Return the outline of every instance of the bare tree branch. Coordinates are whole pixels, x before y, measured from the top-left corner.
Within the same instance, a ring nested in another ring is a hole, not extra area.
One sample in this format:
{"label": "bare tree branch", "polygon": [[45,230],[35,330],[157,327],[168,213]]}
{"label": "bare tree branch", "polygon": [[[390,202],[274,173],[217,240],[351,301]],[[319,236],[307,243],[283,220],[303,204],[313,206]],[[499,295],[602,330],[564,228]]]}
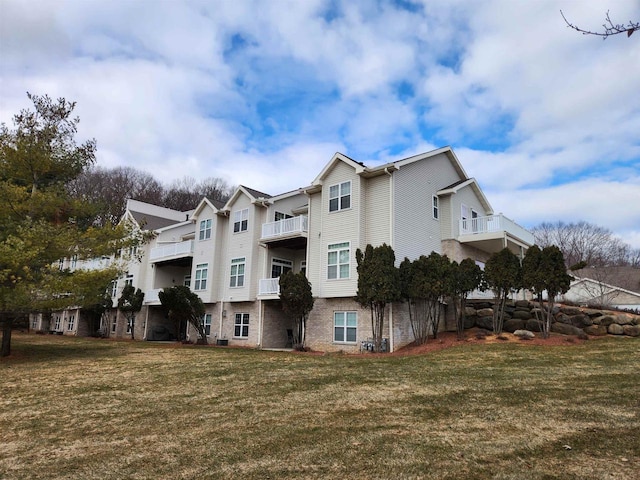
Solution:
{"label": "bare tree branch", "polygon": [[569,22],[562,11],[561,9],[560,12],[567,26],[585,35],[590,35],[599,36],[605,39],[613,35],[621,34],[626,32],[628,38],[632,35],[634,31],[640,30],[640,22],[635,22],[629,21],[627,25],[623,24],[614,24],[610,17],[609,11],[607,11],[605,24],[603,24],[604,32],[600,32],[585,30]]}

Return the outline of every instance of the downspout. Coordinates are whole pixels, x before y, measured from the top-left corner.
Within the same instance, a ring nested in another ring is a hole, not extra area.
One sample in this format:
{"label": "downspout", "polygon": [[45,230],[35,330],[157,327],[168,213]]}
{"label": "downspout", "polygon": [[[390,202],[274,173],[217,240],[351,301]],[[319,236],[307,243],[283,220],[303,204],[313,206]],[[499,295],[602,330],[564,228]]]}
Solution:
{"label": "downspout", "polygon": [[[384,170],[389,177],[389,244],[393,249],[394,219],[394,181],[392,173],[386,166]],[[393,302],[389,309],[389,352],[394,352],[394,337],[393,314]]]}
{"label": "downspout", "polygon": [[149,318],[149,312],[150,308],[147,304],[145,314],[145,324],[143,336],[143,340],[146,341],[147,339],[148,330]]}
{"label": "downspout", "polygon": [[262,300],[258,300],[258,313],[259,315],[258,319],[259,323],[258,328],[258,339],[257,344],[258,348],[262,348],[263,320],[263,302]]}

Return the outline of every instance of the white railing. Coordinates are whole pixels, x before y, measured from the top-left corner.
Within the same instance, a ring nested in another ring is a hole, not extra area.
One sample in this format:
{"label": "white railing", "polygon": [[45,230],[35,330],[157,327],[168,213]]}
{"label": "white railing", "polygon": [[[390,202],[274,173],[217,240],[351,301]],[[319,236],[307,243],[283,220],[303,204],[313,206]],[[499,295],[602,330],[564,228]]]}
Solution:
{"label": "white railing", "polygon": [[157,260],[170,257],[183,256],[188,256],[193,254],[194,250],[194,241],[191,240],[181,242],[168,244],[152,248],[150,254],[150,260]]}
{"label": "white railing", "polygon": [[279,278],[270,278],[266,279],[259,279],[259,295],[279,295],[280,290],[279,283]]}
{"label": "white railing", "polygon": [[90,270],[99,270],[107,268],[111,265],[112,261],[111,257],[104,257],[100,258],[95,258],[78,263],[77,269]]}
{"label": "white railing", "polygon": [[146,304],[151,303],[160,303],[159,294],[163,289],[161,288],[159,289],[154,289],[145,291],[144,303]]}
{"label": "white railing", "polygon": [[308,216],[304,215],[301,215],[273,222],[262,224],[262,239],[287,235],[295,233],[301,233],[308,232]]}
{"label": "white railing", "polygon": [[510,219],[501,214],[467,219],[461,219],[459,222],[460,235],[469,235],[499,232],[506,232],[523,241],[532,245],[535,243],[533,234]]}

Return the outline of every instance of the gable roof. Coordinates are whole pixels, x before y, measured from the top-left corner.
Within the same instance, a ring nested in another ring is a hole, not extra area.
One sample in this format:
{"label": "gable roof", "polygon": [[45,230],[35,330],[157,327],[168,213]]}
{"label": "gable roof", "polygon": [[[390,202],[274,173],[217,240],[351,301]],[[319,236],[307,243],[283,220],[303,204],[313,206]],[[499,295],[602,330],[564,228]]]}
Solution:
{"label": "gable roof", "polygon": [[[583,277],[581,278],[577,278],[571,282],[571,287],[577,286],[577,285],[589,283],[596,286],[602,290],[603,295],[604,294],[608,294],[612,292],[612,291],[616,291],[640,298],[640,292],[626,289],[587,277]],[[609,289],[604,291],[603,288]]]}
{"label": "gable roof", "polygon": [[577,278],[584,279],[590,279],[597,282],[597,281],[622,289],[635,292],[640,292],[640,268],[629,266],[613,266],[611,267],[588,267],[571,273]]}
{"label": "gable roof", "polygon": [[453,195],[465,187],[470,186],[480,201],[484,209],[488,215],[493,215],[493,210],[488,200],[480,188],[475,178],[470,178],[465,180],[461,180],[450,185],[438,191],[436,195],[440,196]]}
{"label": "gable roof", "polygon": [[245,194],[248,198],[249,197],[252,203],[261,203],[258,201],[272,198],[271,195],[267,194],[251,188],[241,185],[239,185],[231,196],[227,201],[222,208],[218,209],[221,212],[230,212],[230,207],[241,194]]}

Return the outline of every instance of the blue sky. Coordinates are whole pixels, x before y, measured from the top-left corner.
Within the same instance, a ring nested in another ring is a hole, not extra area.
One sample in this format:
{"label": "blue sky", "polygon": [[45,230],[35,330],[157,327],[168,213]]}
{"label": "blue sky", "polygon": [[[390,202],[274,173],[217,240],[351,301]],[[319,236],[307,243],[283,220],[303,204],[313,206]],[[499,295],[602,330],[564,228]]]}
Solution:
{"label": "blue sky", "polygon": [[197,178],[216,176],[274,194],[307,185],[337,150],[370,166],[451,144],[468,174],[478,180],[494,209],[528,227],[544,221],[588,221],[610,229],[633,246],[640,249],[640,35],[612,37],[606,40],[581,35],[565,27],[560,10],[573,22],[587,29],[600,29],[607,11],[619,23],[640,19],[639,0],[596,2],[550,0],[524,1],[381,1],[247,1],[0,0],[0,120],[9,123],[14,112],[29,106],[26,91],[77,101],[81,138],[97,138],[99,166],[129,165],[148,171],[165,183],[187,175]]}

